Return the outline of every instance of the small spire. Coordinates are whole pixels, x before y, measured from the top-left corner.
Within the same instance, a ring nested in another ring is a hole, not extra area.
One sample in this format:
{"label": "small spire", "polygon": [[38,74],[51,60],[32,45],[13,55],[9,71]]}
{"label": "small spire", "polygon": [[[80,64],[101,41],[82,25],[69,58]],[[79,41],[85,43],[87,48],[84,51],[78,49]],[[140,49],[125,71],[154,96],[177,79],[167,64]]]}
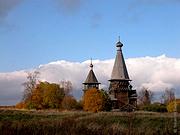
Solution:
{"label": "small spire", "polygon": [[91,61],[90,65],[91,69],[93,68],[92,59],[91,57]]}
{"label": "small spire", "polygon": [[123,45],[120,41],[120,36],[118,36],[118,42],[116,43],[116,47],[120,48],[117,50],[121,50],[120,49]]}

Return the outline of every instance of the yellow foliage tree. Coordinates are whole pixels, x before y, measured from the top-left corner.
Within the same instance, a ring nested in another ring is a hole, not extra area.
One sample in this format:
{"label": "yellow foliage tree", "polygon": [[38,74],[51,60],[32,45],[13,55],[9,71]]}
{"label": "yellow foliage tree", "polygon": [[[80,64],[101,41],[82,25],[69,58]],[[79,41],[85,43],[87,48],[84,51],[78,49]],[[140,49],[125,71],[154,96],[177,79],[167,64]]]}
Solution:
{"label": "yellow foliage tree", "polygon": [[[175,101],[173,101],[169,102],[169,104],[167,106],[168,113],[169,112],[174,112],[175,105]],[[177,112],[179,112],[180,114],[180,99],[176,99],[177,108]]]}
{"label": "yellow foliage tree", "polygon": [[64,89],[59,86],[58,84],[45,82],[39,82],[32,91],[31,94],[30,98],[29,98],[25,100],[26,108],[31,109],[41,109],[52,108],[52,109],[56,108],[60,108],[61,104],[62,101],[65,95],[64,93]]}
{"label": "yellow foliage tree", "polygon": [[88,89],[85,93],[84,98],[84,104],[83,108],[85,111],[89,111],[96,112],[107,110],[107,107],[109,110],[109,104],[106,104],[109,102],[108,97],[108,95],[104,92],[106,91],[95,89],[97,88],[90,88],[92,89]]}

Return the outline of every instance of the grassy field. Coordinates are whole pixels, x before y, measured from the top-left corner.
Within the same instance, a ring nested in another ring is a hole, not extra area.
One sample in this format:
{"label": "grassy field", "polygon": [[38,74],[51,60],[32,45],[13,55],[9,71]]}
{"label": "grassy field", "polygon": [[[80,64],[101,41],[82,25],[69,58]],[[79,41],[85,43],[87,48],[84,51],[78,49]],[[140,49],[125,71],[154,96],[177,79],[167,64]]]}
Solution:
{"label": "grassy field", "polygon": [[[90,113],[84,112],[61,112],[53,110],[49,111],[36,111],[20,110],[16,110],[0,109],[0,135],[129,135],[165,135],[169,135],[173,134],[173,124],[174,126],[173,114],[163,113],[162,114],[158,113],[140,112],[131,113],[111,112]],[[180,126],[180,117],[178,113],[177,120],[177,125]],[[180,131],[179,132],[180,135]]]}

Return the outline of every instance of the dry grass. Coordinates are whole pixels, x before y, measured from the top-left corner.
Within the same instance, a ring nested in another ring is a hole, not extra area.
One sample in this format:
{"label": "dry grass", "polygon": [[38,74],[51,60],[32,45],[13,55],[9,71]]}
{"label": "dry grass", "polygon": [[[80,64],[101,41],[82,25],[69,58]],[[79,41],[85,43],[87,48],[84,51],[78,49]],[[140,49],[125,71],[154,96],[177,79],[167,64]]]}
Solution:
{"label": "dry grass", "polygon": [[[129,135],[127,134],[136,135],[147,135],[160,134],[164,135],[169,134],[169,135],[173,134],[173,114],[164,113],[162,114],[158,113],[140,112],[131,113],[111,112],[89,113],[80,111],[68,112],[60,112],[57,110],[35,111],[35,110],[30,111],[26,110],[12,110],[0,109],[0,135],[23,135],[27,134],[40,135],[38,134],[45,135]],[[180,116],[178,115],[178,125],[180,125]]]}

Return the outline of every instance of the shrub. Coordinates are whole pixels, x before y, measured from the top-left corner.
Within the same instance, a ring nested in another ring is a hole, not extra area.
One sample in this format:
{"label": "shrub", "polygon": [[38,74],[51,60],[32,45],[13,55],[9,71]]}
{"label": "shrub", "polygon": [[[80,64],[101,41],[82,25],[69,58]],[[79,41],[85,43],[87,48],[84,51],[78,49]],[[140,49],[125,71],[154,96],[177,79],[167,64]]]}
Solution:
{"label": "shrub", "polygon": [[100,92],[103,98],[103,110],[106,111],[110,111],[112,107],[111,100],[109,96],[105,90],[104,92],[103,88],[101,91],[100,89]]}
{"label": "shrub", "polygon": [[71,96],[65,96],[62,102],[62,108],[65,109],[69,110],[74,109],[76,109],[77,102],[75,98]]}
{"label": "shrub", "polygon": [[167,112],[166,105],[160,104],[151,104],[146,106],[145,107],[144,105],[143,110],[147,111],[158,112]]}
{"label": "shrub", "polygon": [[25,107],[25,103],[24,102],[20,102],[16,104],[15,108],[20,109],[26,108]]}
{"label": "shrub", "polygon": [[[174,111],[175,105],[174,107],[175,103],[176,102],[172,101],[167,105],[167,108],[168,112],[174,112]],[[177,112],[179,112],[180,114],[180,99],[178,99],[176,100],[177,108]]]}
{"label": "shrub", "polygon": [[83,108],[83,101],[81,100],[79,101],[77,101],[75,109],[78,110],[82,110]]}

